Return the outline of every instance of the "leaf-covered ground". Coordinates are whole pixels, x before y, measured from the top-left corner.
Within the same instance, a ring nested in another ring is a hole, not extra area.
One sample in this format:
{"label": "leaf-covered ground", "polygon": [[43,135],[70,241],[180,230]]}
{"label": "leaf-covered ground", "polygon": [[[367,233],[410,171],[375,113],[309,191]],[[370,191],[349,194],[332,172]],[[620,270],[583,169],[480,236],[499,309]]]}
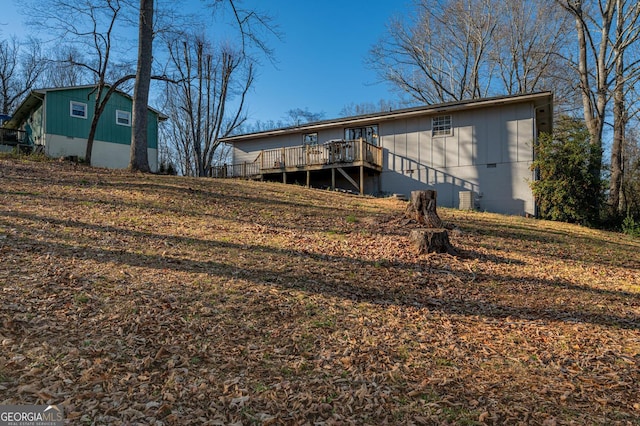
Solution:
{"label": "leaf-covered ground", "polygon": [[620,234],[602,232],[571,225],[481,213],[438,209],[442,219],[459,227],[449,237],[464,256],[417,255],[407,238],[411,226],[401,217],[405,204],[393,199],[374,199],[273,183],[153,176],[86,168],[65,163],[32,163],[0,158],[0,404],[62,404],[70,424],[234,425],[529,424],[640,424],[640,241]]}

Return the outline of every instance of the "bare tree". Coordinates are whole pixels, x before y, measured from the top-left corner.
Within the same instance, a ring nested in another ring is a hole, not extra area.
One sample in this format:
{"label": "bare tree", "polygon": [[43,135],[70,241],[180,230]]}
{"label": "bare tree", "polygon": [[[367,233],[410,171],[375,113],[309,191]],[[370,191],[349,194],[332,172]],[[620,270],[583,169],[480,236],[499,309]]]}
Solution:
{"label": "bare tree", "polygon": [[622,0],[616,0],[616,7],[618,10],[616,21],[615,36],[615,42],[613,48],[613,54],[615,58],[614,71],[613,104],[614,123],[613,124],[613,138],[611,151],[610,168],[610,173],[609,204],[613,212],[617,212],[621,210],[623,173],[623,159],[622,154],[627,122],[625,96],[625,50],[622,46],[622,40],[624,29],[624,14],[622,11]]}
{"label": "bare tree", "polygon": [[245,123],[240,126],[233,134],[254,133],[288,127],[291,124],[282,120],[275,120],[271,119],[266,121],[258,120],[250,124]]}
{"label": "bare tree", "polygon": [[613,96],[613,113],[614,117],[610,167],[611,172],[609,194],[609,204],[613,212],[619,215],[624,214],[625,208],[623,183],[625,170],[624,163],[625,140],[627,131],[627,125],[630,119],[630,115],[637,115],[638,111],[637,95],[629,89],[635,89],[640,78],[640,60],[638,44],[640,44],[640,3],[623,0],[615,0],[617,9],[615,35],[613,50],[615,69]]}
{"label": "bare tree", "polygon": [[163,111],[168,114],[169,119],[163,123],[159,130],[161,135],[160,143],[163,147],[159,153],[166,153],[166,162],[172,164],[176,167],[178,174],[185,176],[194,175],[194,169],[191,154],[192,150],[191,145],[192,140],[186,136],[187,129],[186,122],[180,120],[179,102],[173,98],[174,88],[167,86],[164,94],[162,97],[164,101],[163,106]]}
{"label": "bare tree", "polygon": [[[622,153],[626,123],[628,119],[628,100],[626,87],[634,87],[640,77],[639,60],[626,61],[626,53],[640,42],[640,5],[636,1],[624,0],[557,0],[574,17],[577,40],[578,58],[573,64],[580,82],[579,86],[582,97],[583,115],[593,143],[602,153],[604,147],[603,136],[610,100],[614,100],[613,112],[614,132],[611,154],[611,178],[609,192],[609,204],[614,212],[620,212],[623,174],[623,162]],[[591,167],[592,174],[600,174],[602,167],[602,154]]]}
{"label": "bare tree", "polygon": [[9,39],[0,41],[0,112],[7,114],[11,113],[28,92],[33,89],[45,69],[45,62],[42,56],[40,44],[36,39],[31,39],[21,44],[16,37]]}
{"label": "bare tree", "polygon": [[562,76],[559,65],[567,31],[567,17],[552,0],[530,0],[526,2],[516,2],[508,0],[419,0],[413,21],[394,19],[388,28],[388,34],[371,51],[369,63],[383,79],[421,103],[435,103],[497,95],[522,93],[566,86],[555,83]]}
{"label": "bare tree", "polygon": [[[56,0],[51,2],[34,2],[30,10],[34,25],[44,26],[47,30],[56,35],[58,44],[68,43],[81,46],[84,53],[82,57],[72,55],[75,50],[69,50],[72,54],[64,61],[67,65],[84,69],[90,77],[95,88],[91,95],[95,107],[87,139],[85,161],[91,163],[94,140],[99,120],[112,94],[126,82],[135,78],[135,74],[130,71],[131,65],[126,62],[117,63],[114,57],[118,40],[119,25],[125,23],[124,17],[129,11],[125,0]],[[123,52],[119,58],[125,57]]]}
{"label": "bare tree", "polygon": [[640,136],[636,130],[630,130],[624,142],[623,151],[623,168],[625,172],[621,184],[621,202],[624,208],[623,212],[632,217],[640,218]]}
{"label": "bare tree", "polygon": [[[172,62],[175,68],[177,84],[168,84],[166,90],[166,103],[165,108],[171,120],[171,134],[174,146],[178,152],[183,173],[188,175],[205,176],[214,162],[221,139],[228,136],[246,120],[243,110],[245,97],[254,79],[253,64],[248,57],[224,44],[215,49],[202,37],[193,37],[185,41],[174,41],[169,48]],[[235,103],[231,109],[231,100]]]}
{"label": "bare tree", "polygon": [[71,58],[75,58],[76,61],[83,62],[81,52],[74,46],[68,45],[55,48],[50,52],[50,56],[46,62],[46,67],[43,78],[44,85],[48,87],[64,87],[75,86],[88,83],[87,76],[85,69],[71,62]]}
{"label": "bare tree", "polygon": [[307,108],[303,109],[299,108],[290,109],[286,112],[285,121],[286,125],[291,126],[298,126],[298,125],[322,120],[324,117],[324,112],[312,112]]}
{"label": "bare tree", "polygon": [[339,115],[343,117],[355,116],[383,112],[391,112],[389,111],[400,109],[407,106],[399,102],[384,100],[382,99],[376,103],[363,103],[357,104],[353,102],[344,106],[340,111]]}
{"label": "bare tree", "polygon": [[267,40],[272,36],[279,39],[281,35],[271,16],[267,13],[261,12],[253,8],[247,8],[243,7],[244,0],[205,0],[215,16],[221,11],[229,10],[232,14],[236,29],[239,36],[242,54],[248,54],[250,50],[255,49],[272,61],[273,58],[273,50],[268,45]]}
{"label": "bare tree", "polygon": [[147,117],[152,65],[152,59],[154,4],[153,0],[140,0],[139,16],[138,55],[136,75],[136,80],[133,97],[132,132],[131,151],[129,169],[145,172],[150,172],[147,149]]}
{"label": "bare tree", "polygon": [[[147,109],[148,99],[148,94],[151,77],[152,51],[154,30],[152,25],[154,18],[153,0],[141,0],[139,11],[139,30],[138,63],[136,75],[136,90],[134,94],[133,110],[138,112],[136,121],[134,112],[133,131],[131,150],[130,169],[146,171],[149,169],[146,157],[146,113],[142,113]],[[250,46],[256,47],[270,58],[272,53],[261,34],[264,30],[278,37],[278,34],[271,22],[271,18],[265,14],[257,13],[253,10],[240,7],[242,0],[209,0],[209,6],[215,11],[221,7],[228,7],[232,12],[240,37],[242,48],[240,52],[243,58],[232,58],[231,63],[238,59],[242,62],[248,61],[247,55]],[[223,55],[223,62],[230,58]]]}
{"label": "bare tree", "polygon": [[[582,103],[584,120],[591,137],[591,144],[602,153],[602,137],[605,123],[606,109],[610,96],[608,83],[611,69],[607,61],[609,57],[610,38],[615,9],[615,0],[608,0],[598,8],[600,13],[598,17],[585,9],[584,0],[560,0],[567,11],[574,15],[578,49],[578,58],[574,68],[578,71],[579,89],[582,96]],[[592,174],[599,175],[602,167],[602,154],[596,156],[590,169]],[[599,42],[593,35],[599,34]]]}
{"label": "bare tree", "polygon": [[502,90],[504,94],[520,94],[543,90],[553,90],[557,98],[564,99],[574,90],[573,84],[567,84],[566,78],[565,61],[562,55],[567,49],[568,45],[567,41],[570,30],[570,19],[561,7],[553,0],[532,0],[528,1],[497,1],[500,19],[498,27],[493,34],[494,42],[489,58],[497,64],[497,73],[500,84],[496,84],[496,91]]}
{"label": "bare tree", "polygon": [[442,0],[436,1],[420,0],[417,6],[416,18],[408,23],[395,17],[388,27],[388,35],[372,48],[369,63],[378,72],[382,79],[390,82],[403,93],[407,93],[417,101],[430,104],[485,96],[490,90],[490,80],[493,70],[488,57],[491,43],[498,24],[498,15],[495,6],[491,0]]}

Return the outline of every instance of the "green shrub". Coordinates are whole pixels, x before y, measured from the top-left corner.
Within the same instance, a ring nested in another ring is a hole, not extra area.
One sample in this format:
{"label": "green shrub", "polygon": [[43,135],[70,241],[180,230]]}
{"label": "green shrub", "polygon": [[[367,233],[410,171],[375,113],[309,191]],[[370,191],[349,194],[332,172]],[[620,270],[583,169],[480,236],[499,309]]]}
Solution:
{"label": "green shrub", "polygon": [[585,224],[595,224],[599,219],[599,213],[604,200],[602,179],[600,175],[600,166],[602,153],[599,147],[590,143],[589,133],[583,121],[564,116],[558,120],[553,135],[543,134],[539,137],[535,150],[535,158],[531,168],[538,174],[538,179],[530,183],[541,217],[552,220]]}
{"label": "green shrub", "polygon": [[636,237],[640,237],[640,222],[635,220],[632,216],[628,214],[623,221],[622,226],[622,230],[625,234]]}

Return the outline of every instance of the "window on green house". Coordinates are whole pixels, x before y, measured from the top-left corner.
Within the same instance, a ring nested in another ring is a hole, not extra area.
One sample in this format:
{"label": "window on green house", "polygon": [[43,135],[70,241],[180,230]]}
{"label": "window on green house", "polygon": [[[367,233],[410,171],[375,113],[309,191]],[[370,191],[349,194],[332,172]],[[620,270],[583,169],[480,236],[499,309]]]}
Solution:
{"label": "window on green house", "polygon": [[72,117],[83,118],[87,119],[87,104],[74,101],[70,101],[70,114]]}
{"label": "window on green house", "polygon": [[116,110],[116,123],[119,125],[127,126],[131,126],[131,113],[127,111]]}

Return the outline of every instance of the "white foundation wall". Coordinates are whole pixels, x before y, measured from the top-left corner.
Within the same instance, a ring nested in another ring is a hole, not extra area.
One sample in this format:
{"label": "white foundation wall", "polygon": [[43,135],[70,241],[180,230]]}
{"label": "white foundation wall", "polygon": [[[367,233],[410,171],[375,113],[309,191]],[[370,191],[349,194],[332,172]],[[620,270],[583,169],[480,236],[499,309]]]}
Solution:
{"label": "white foundation wall", "polygon": [[[101,167],[113,169],[124,169],[128,167],[130,159],[130,145],[113,143],[96,140],[93,145],[92,160],[92,165],[96,167]],[[79,158],[84,158],[86,153],[86,140],[82,139],[56,135],[47,135],[46,142],[45,153],[49,156],[54,158],[72,156],[76,156]],[[158,156],[157,149],[148,148],[148,159],[150,168],[152,172],[158,171]]]}

